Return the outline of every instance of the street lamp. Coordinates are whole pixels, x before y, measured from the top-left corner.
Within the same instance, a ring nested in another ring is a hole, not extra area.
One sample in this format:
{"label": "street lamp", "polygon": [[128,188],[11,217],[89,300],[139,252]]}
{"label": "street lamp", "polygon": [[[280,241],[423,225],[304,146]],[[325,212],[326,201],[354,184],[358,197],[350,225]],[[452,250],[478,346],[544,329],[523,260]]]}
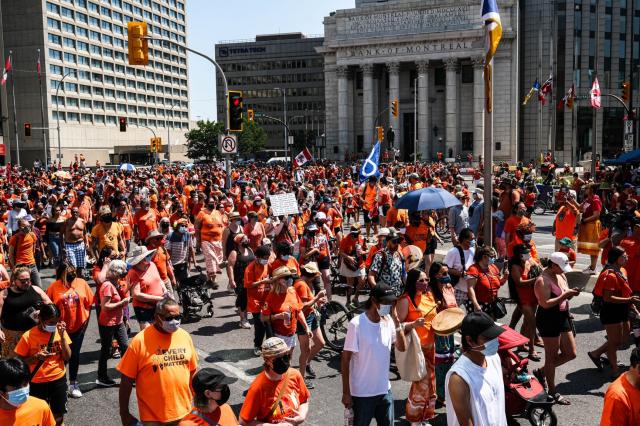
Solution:
{"label": "street lamp", "polygon": [[[284,113],[283,121],[288,124],[287,117],[287,110],[286,93],[286,89],[280,88],[281,87],[276,87],[273,89],[278,90],[282,93],[283,99],[283,115]],[[284,155],[285,159],[287,157],[288,145],[288,130],[289,129],[285,128],[284,147]]]}
{"label": "street lamp", "polygon": [[[171,147],[170,132],[168,122],[167,123],[167,158],[169,163],[169,167],[171,167]],[[169,110],[170,112],[171,110],[172,120],[173,118],[173,108],[181,104],[178,100],[178,102],[173,104]]]}
{"label": "street lamp", "polygon": [[59,95],[58,97],[59,90],[65,78],[72,74],[74,74],[77,72],[74,70],[69,70],[62,78],[58,83],[56,90],[56,117],[57,121],[58,155],[58,162],[61,163],[61,141],[60,130],[59,109]]}

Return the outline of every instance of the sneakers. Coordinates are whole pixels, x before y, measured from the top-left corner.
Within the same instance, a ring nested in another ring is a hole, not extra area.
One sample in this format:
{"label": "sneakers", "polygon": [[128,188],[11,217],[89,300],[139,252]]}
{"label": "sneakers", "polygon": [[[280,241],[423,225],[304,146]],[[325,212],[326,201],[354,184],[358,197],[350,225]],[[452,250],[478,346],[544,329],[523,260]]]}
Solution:
{"label": "sneakers", "polygon": [[261,356],[261,349],[259,348],[254,348],[253,351],[254,356],[259,357]]}
{"label": "sneakers", "polygon": [[247,320],[243,320],[239,322],[239,324],[240,328],[245,329],[251,329],[251,325]]}
{"label": "sneakers", "polygon": [[119,350],[119,348],[115,347],[117,348],[113,348],[112,351],[111,358],[116,359],[117,359],[121,358],[121,354]]}
{"label": "sneakers", "polygon": [[73,398],[80,398],[82,397],[82,393],[77,382],[73,382],[69,387],[68,394]]}
{"label": "sneakers", "polygon": [[314,379],[316,378],[316,374],[315,372],[309,364],[307,364],[306,369],[306,375],[310,378]]}
{"label": "sneakers", "polygon": [[106,377],[108,378],[99,378],[96,380],[96,384],[99,386],[104,387],[112,387],[117,385],[117,384],[113,379]]}
{"label": "sneakers", "polygon": [[314,389],[315,387],[313,383],[310,379],[305,378],[304,380],[305,386],[309,389]]}
{"label": "sneakers", "polygon": [[596,273],[595,269],[592,269],[590,266],[588,267],[582,271],[584,274],[595,275]]}

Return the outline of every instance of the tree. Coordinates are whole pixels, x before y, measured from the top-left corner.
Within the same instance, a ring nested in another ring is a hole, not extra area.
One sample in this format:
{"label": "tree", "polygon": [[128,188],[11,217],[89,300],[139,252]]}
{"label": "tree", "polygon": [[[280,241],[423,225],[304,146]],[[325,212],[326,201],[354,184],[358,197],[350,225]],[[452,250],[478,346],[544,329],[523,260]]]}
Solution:
{"label": "tree", "polygon": [[249,121],[244,119],[243,131],[239,136],[239,152],[244,155],[252,155],[264,150],[268,138],[264,129],[254,121]]}
{"label": "tree", "polygon": [[192,159],[205,158],[210,161],[214,159],[219,154],[218,147],[218,139],[220,134],[224,134],[224,123],[220,122],[213,122],[209,120],[205,121],[201,120],[197,122],[197,128],[191,130],[185,134],[187,141],[187,157]]}

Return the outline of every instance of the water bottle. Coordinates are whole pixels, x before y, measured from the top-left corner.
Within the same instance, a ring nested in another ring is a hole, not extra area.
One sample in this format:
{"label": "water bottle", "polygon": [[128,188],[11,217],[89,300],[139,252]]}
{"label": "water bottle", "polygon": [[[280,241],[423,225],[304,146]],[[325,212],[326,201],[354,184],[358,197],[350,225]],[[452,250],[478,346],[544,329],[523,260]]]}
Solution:
{"label": "water bottle", "polygon": [[344,413],[344,426],[353,426],[354,424],[354,412],[352,408],[345,408]]}
{"label": "water bottle", "polygon": [[284,323],[285,327],[289,327],[291,324],[291,311],[289,308],[289,311],[285,311],[284,314]]}

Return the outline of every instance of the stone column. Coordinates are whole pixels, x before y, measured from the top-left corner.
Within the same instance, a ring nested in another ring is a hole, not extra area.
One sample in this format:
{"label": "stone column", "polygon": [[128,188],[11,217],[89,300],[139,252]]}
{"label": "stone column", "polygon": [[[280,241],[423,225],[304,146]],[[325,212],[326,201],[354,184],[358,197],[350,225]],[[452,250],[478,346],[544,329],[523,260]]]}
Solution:
{"label": "stone column", "polygon": [[356,75],[352,70],[348,68],[347,79],[347,95],[348,105],[347,114],[348,128],[348,145],[351,151],[355,151],[357,148],[355,126],[355,112],[355,103],[354,98],[356,97],[355,93],[356,81]]}
{"label": "stone column", "polygon": [[449,157],[451,152],[454,158],[458,152],[458,127],[457,104],[458,91],[457,90],[457,80],[458,58],[448,58],[444,60],[446,72],[446,114],[445,118],[446,124],[446,141],[445,158]]}
{"label": "stone column", "polygon": [[418,90],[418,120],[417,118],[418,145],[417,151],[422,154],[422,161],[429,159],[430,148],[429,125],[429,107],[428,103],[429,91],[429,61],[421,61],[417,63],[418,73],[417,86],[416,90]]}
{"label": "stone column", "polygon": [[485,103],[484,80],[483,74],[484,68],[484,57],[475,57],[473,60],[474,78],[473,101],[474,105],[473,134],[473,151],[474,161],[478,160],[480,155],[484,155],[484,119]]}
{"label": "stone column", "polygon": [[361,66],[363,74],[363,152],[369,152],[372,146],[374,130],[373,131],[375,117],[374,116],[373,93],[373,80],[374,64],[364,64]]}
{"label": "stone column", "polygon": [[[389,111],[389,122],[395,133],[395,138],[394,147],[397,148],[400,146],[399,117],[394,117],[392,113],[391,102],[397,99],[399,102],[399,63],[395,62],[387,64],[389,75],[389,99],[388,103]],[[386,128],[385,130],[385,139],[386,137]],[[400,107],[398,104],[398,110]]]}
{"label": "stone column", "polygon": [[353,149],[349,144],[349,135],[348,130],[349,130],[348,97],[348,68],[345,66],[337,66],[338,86],[338,143],[343,153],[348,151],[352,153]]}

